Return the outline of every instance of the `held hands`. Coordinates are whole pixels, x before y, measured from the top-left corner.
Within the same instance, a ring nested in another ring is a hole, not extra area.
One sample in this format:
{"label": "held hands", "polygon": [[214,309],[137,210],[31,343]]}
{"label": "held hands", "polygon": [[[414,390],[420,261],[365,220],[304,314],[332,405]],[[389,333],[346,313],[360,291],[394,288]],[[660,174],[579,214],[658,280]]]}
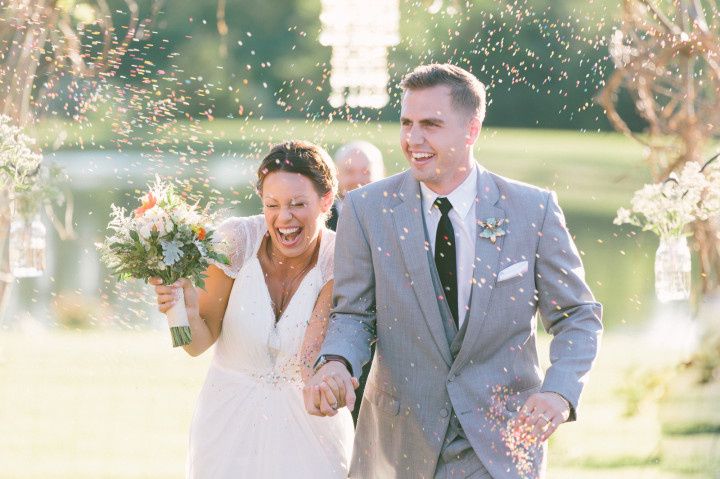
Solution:
{"label": "held hands", "polygon": [[151,277],[148,282],[155,287],[157,298],[158,308],[160,312],[165,313],[177,302],[179,291],[182,288],[184,296],[185,304],[189,319],[199,315],[199,301],[197,292],[195,288],[192,284],[189,279],[185,278],[181,279],[170,285],[165,285],[162,279],[157,277]]}
{"label": "held hands", "polygon": [[533,429],[534,434],[539,437],[541,443],[547,440],[557,429],[559,425],[567,421],[570,415],[570,406],[567,400],[562,396],[553,392],[540,392],[530,396],[520,410],[518,420]]}
{"label": "held hands", "polygon": [[317,416],[334,416],[341,407],[346,406],[352,411],[355,405],[356,398],[354,390],[360,385],[357,378],[352,377],[343,363],[331,360],[321,368],[312,376],[303,389],[303,397],[306,409],[309,414]]}

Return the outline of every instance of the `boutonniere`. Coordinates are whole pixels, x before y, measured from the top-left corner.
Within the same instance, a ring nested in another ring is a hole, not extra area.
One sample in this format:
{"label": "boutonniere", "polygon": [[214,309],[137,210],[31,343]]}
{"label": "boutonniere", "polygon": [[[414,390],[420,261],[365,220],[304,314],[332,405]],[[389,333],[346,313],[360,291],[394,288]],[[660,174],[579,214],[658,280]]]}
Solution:
{"label": "boutonniere", "polygon": [[504,236],[508,232],[502,227],[509,221],[504,218],[497,219],[493,217],[491,217],[484,221],[480,220],[478,224],[482,229],[479,235],[482,238],[488,238],[494,245],[498,237]]}

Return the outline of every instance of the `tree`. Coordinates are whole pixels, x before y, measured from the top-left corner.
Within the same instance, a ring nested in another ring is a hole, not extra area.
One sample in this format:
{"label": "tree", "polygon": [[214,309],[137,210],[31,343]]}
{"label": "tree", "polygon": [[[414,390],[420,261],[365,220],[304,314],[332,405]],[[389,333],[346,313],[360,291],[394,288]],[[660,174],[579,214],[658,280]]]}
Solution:
{"label": "tree", "polygon": [[[598,98],[613,126],[647,147],[647,160],[655,181],[663,181],[671,172],[680,170],[687,162],[703,163],[703,155],[711,140],[720,134],[720,14],[717,1],[686,0],[664,1],[657,5],[649,0],[623,0],[623,23],[613,36],[610,51],[615,64],[615,70]],[[718,225],[712,221],[696,221],[692,226],[694,247],[699,254],[703,295],[720,287],[720,257]],[[636,110],[649,126],[644,134],[633,133],[616,107],[620,89],[628,91],[633,97]],[[705,14],[706,10],[712,13],[710,23]]]}
{"label": "tree", "polygon": [[[107,0],[12,0],[0,4],[0,112],[10,117],[19,126],[30,126],[44,108],[64,77],[102,80],[119,68],[132,42],[144,38],[163,4],[163,0],[149,0],[149,14],[141,20],[141,6],[134,0],[123,0],[123,9]],[[2,313],[13,278],[9,270],[7,245],[11,219],[10,206],[12,183],[0,185],[0,313]],[[61,235],[73,229],[66,216],[65,224],[55,223]],[[118,17],[125,19],[120,27],[117,23]]]}

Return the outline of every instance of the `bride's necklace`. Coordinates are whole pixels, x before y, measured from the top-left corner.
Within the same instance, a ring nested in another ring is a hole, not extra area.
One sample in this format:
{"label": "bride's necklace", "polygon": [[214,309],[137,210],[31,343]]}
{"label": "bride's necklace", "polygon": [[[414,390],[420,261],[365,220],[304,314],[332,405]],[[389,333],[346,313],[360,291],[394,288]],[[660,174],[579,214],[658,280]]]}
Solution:
{"label": "bride's necklace", "polygon": [[[294,275],[290,276],[286,274],[277,274],[281,278],[278,282],[280,286],[280,297],[277,303],[273,303],[276,323],[281,318],[298,285],[298,281],[306,275],[316,261],[320,240],[319,237],[308,260]],[[283,264],[283,260],[277,258],[277,254],[273,254],[272,242],[269,239],[266,244],[266,254],[270,264],[276,273],[281,273],[279,266]],[[289,269],[295,269],[292,265]]]}

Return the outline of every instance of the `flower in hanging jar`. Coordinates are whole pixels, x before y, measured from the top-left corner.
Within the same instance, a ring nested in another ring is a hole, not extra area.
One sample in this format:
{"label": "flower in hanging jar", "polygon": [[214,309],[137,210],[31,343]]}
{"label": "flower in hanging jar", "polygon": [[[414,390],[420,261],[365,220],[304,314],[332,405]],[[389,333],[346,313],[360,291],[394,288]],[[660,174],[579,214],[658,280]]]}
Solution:
{"label": "flower in hanging jar", "polygon": [[640,227],[645,231],[651,231],[662,237],[678,236],[682,235],[686,225],[697,220],[705,220],[720,212],[720,176],[714,171],[704,174],[702,166],[695,162],[688,162],[677,175],[674,171],[663,183],[647,184],[633,194],[630,209],[620,208],[613,222],[618,225],[629,224]]}

